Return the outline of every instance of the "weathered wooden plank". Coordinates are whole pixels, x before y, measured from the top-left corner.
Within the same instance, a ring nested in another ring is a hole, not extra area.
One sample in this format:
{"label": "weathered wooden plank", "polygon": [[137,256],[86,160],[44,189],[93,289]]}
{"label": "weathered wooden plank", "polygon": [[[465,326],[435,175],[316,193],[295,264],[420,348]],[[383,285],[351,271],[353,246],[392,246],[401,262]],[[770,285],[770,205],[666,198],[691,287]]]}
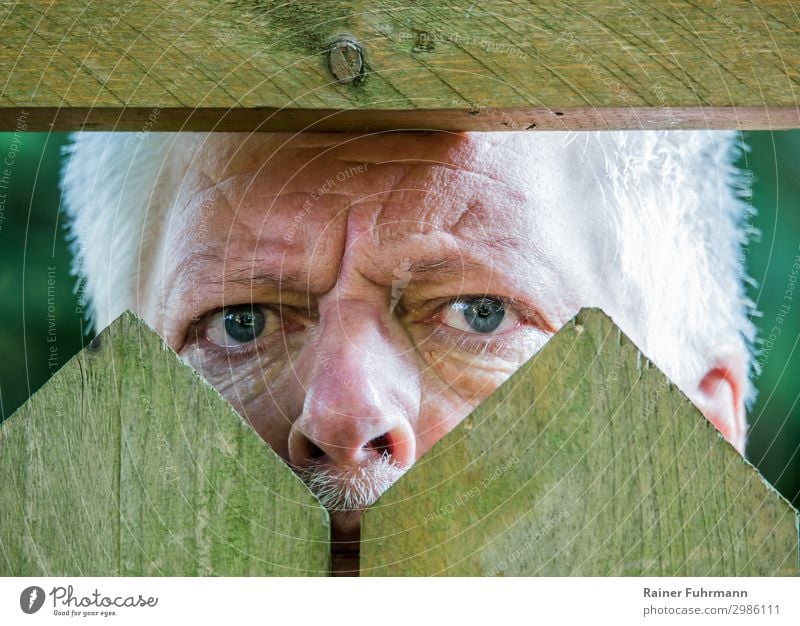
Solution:
{"label": "weathered wooden plank", "polygon": [[0,575],[328,575],[330,564],[328,515],[305,486],[211,386],[181,361],[151,329],[128,312],[103,331],[93,343],[73,359],[0,428],[0,556]]}
{"label": "weathered wooden plank", "polygon": [[[127,575],[329,575],[328,514],[288,467],[214,389],[187,367],[175,367],[175,356],[156,335],[131,316],[113,330],[127,350],[136,351],[137,367],[125,370],[120,396],[122,431],[121,465],[125,483],[120,493],[122,572]],[[162,417],[154,417],[160,406]]]}
{"label": "weathered wooden plank", "polygon": [[119,466],[119,415],[113,408],[113,398],[118,394],[118,378],[108,361],[98,362],[88,347],[82,355],[74,359],[51,378],[46,389],[39,392],[0,426],[0,549],[6,559],[0,559],[0,575],[34,576],[47,575],[93,575],[117,573],[119,532],[117,506]]}
{"label": "weathered wooden plank", "polygon": [[361,554],[361,575],[752,575],[798,575],[797,513],[718,433],[678,389],[673,386],[599,310],[586,309],[549,341],[547,345],[422,459],[363,516]]}
{"label": "weathered wooden plank", "polygon": [[[454,130],[621,128],[783,128],[800,125],[797,103],[800,61],[799,21],[791,4],[778,0],[651,0],[558,4],[536,0],[499,0],[495,2],[411,3],[394,0],[341,0],[270,2],[262,0],[206,0],[165,3],[154,0],[128,0],[120,4],[67,0],[56,3],[9,3],[0,7],[0,129],[16,129],[20,111],[28,111],[27,127],[32,130],[95,128],[127,130],[215,129],[220,130],[373,130],[389,128],[436,128]],[[346,33],[357,41],[363,63],[329,59],[332,38]]]}

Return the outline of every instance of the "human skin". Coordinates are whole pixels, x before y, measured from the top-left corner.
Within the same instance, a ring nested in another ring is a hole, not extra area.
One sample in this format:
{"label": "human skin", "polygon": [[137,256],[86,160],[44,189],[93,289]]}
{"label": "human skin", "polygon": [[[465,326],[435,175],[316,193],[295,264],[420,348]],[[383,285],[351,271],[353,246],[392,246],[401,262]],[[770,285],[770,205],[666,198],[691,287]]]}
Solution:
{"label": "human skin", "polygon": [[[193,137],[175,147],[159,183],[177,191],[156,250],[140,283],[140,310],[183,358],[197,369],[238,409],[275,451],[295,468],[328,469],[346,490],[347,478],[387,457],[400,472],[414,463],[501,384],[583,306],[599,306],[616,319],[635,319],[638,298],[631,298],[607,271],[618,242],[598,206],[597,184],[592,175],[575,176],[578,147],[543,145],[533,151],[523,134],[386,133],[369,135],[276,133],[237,137]],[[737,443],[743,411],[736,372],[711,368],[714,378],[697,380],[698,404],[732,442]],[[229,334],[229,325],[256,315],[265,327],[256,340],[242,343]],[[346,531],[358,526],[359,510],[331,512],[335,528]],[[378,480],[373,494],[356,509],[369,504],[388,485]]]}

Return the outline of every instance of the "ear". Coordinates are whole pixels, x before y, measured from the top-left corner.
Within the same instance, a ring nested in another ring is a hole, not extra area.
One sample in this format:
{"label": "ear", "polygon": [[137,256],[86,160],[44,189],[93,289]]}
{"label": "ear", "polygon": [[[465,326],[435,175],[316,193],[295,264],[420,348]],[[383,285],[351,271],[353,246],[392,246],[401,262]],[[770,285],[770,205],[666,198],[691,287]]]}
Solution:
{"label": "ear", "polygon": [[744,402],[745,392],[748,385],[746,362],[741,349],[724,350],[722,355],[712,360],[712,365],[702,376],[692,398],[693,402],[715,426],[729,443],[735,447],[740,454],[744,455],[747,427]]}

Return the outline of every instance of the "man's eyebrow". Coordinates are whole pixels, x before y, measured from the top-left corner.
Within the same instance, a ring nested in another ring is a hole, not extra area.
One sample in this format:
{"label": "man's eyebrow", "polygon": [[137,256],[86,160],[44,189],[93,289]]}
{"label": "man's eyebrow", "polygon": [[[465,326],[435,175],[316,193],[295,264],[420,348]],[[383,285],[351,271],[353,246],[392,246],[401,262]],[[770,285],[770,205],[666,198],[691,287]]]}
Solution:
{"label": "man's eyebrow", "polygon": [[225,284],[233,284],[255,289],[260,287],[273,288],[278,287],[305,292],[309,289],[308,281],[298,275],[289,273],[285,270],[255,266],[253,267],[229,271],[220,279],[211,279],[209,284],[216,284],[221,286]]}
{"label": "man's eyebrow", "polygon": [[[211,253],[200,253],[193,256],[181,263],[176,268],[171,279],[177,281],[188,279],[190,283],[196,286],[214,286],[223,287],[227,284],[239,285],[253,289],[265,287],[270,288],[285,288],[303,292],[307,291],[309,287],[308,280],[302,275],[294,274],[280,268],[264,267],[250,261],[229,257],[224,257]],[[231,265],[233,269],[225,269],[225,274],[210,275],[203,269],[208,266],[220,268]],[[246,262],[249,266],[244,267]]]}
{"label": "man's eyebrow", "polygon": [[[470,271],[493,271],[491,263],[476,262],[472,260],[473,254],[458,254],[450,252],[445,252],[438,255],[432,255],[427,258],[410,261],[410,266],[401,268],[411,272],[415,280],[427,279],[432,280],[444,280],[449,278],[461,276]],[[521,245],[519,240],[512,236],[498,237],[487,245],[494,250],[501,249],[513,251],[520,249]],[[486,258],[491,259],[491,254],[487,254]]]}
{"label": "man's eyebrow", "polygon": [[466,259],[462,256],[448,256],[432,259],[411,261],[408,271],[413,275],[414,280],[438,280],[450,278],[457,276],[462,276],[467,272],[487,269],[485,264],[476,263]]}

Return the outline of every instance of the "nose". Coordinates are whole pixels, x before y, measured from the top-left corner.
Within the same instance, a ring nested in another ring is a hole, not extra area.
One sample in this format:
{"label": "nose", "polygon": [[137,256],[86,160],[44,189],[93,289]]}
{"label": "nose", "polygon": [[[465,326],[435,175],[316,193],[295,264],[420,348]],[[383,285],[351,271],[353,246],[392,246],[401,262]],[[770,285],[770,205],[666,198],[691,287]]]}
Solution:
{"label": "nose", "polygon": [[323,461],[340,468],[352,468],[366,465],[379,458],[386,457],[398,466],[407,467],[415,461],[416,445],[412,423],[418,416],[421,390],[418,368],[412,359],[413,351],[402,343],[407,340],[402,328],[396,333],[380,318],[379,311],[338,301],[335,315],[345,314],[351,322],[344,333],[340,324],[327,319],[318,336],[306,347],[308,360],[305,374],[300,376],[304,395],[301,414],[291,427],[288,443],[289,459],[297,467],[304,467],[315,461]]}
{"label": "nose", "polygon": [[404,468],[413,463],[415,446],[413,433],[410,428],[400,422],[391,427],[381,417],[361,416],[324,417],[325,424],[315,428],[308,423],[312,420],[298,421],[290,432],[289,451],[291,462],[298,467],[304,467],[315,461],[327,461],[336,467],[349,468],[367,465],[371,462],[383,457]]}

